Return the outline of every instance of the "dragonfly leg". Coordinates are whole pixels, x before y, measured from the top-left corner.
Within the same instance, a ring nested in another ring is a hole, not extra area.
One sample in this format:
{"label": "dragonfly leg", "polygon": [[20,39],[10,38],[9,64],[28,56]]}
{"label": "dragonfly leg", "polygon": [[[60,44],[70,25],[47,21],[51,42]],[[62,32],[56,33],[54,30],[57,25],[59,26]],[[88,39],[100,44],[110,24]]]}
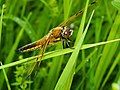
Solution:
{"label": "dragonfly leg", "polygon": [[37,69],[35,73],[34,78],[36,78],[38,72],[40,67],[42,56],[39,62],[38,61]]}
{"label": "dragonfly leg", "polygon": [[[40,59],[39,57],[35,58],[37,59],[36,61],[37,65],[37,69],[35,73],[34,78],[36,78],[38,72],[40,67],[41,62],[43,55],[42,51],[43,52],[41,49],[42,52],[38,55],[40,55],[41,53]],[[38,59],[40,60],[39,62]],[[37,62],[38,61],[38,64]]]}
{"label": "dragonfly leg", "polygon": [[71,42],[75,42],[69,38],[67,39]]}
{"label": "dragonfly leg", "polygon": [[69,48],[70,46],[69,42],[68,41],[67,39],[66,42],[66,48]]}
{"label": "dragonfly leg", "polygon": [[66,43],[63,39],[62,46],[63,44],[63,49],[71,47],[70,46],[70,45],[67,39],[66,38]]}
{"label": "dragonfly leg", "polygon": [[65,48],[65,42],[64,41],[62,42],[63,48],[64,50]]}

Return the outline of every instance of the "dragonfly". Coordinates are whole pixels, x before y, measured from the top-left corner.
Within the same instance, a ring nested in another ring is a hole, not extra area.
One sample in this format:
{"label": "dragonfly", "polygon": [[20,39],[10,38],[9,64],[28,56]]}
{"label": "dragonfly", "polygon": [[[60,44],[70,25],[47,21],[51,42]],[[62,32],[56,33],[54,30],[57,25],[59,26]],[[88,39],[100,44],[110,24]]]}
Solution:
{"label": "dragonfly", "polygon": [[[73,33],[73,30],[69,29],[71,28],[67,26],[66,25],[79,16],[84,12],[84,9],[83,9],[81,10],[72,16],[67,20],[63,22],[56,27],[50,30],[48,34],[39,40],[32,43],[26,45],[22,47],[17,49],[16,51],[19,52],[25,52],[33,50],[40,48],[40,52],[41,56],[40,58],[38,57],[35,62],[34,61],[33,67],[30,71],[27,77],[29,77],[34,69],[34,66],[35,68],[37,61],[38,63],[37,71],[35,73],[35,78],[37,74],[40,67],[40,64],[45,51],[47,46],[52,45],[53,45],[58,42],[62,41],[63,47],[64,48],[69,47],[69,41],[71,42],[72,40],[70,38]],[[90,3],[88,7],[94,6],[93,5],[97,2],[94,2]],[[65,42],[66,40],[66,44]],[[38,60],[39,59],[41,60]]]}

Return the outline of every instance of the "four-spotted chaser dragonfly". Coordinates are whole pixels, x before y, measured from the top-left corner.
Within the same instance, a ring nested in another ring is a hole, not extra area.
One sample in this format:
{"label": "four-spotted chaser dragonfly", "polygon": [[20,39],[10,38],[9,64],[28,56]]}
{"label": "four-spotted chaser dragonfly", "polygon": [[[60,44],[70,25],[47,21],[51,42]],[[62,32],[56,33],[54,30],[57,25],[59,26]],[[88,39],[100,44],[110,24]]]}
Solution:
{"label": "four-spotted chaser dragonfly", "polygon": [[[72,31],[69,27],[65,26],[72,21],[74,19],[80,15],[84,12],[84,9],[81,10],[77,13],[69,18],[67,21],[63,22],[57,26],[57,27],[50,30],[48,34],[41,39],[32,43],[26,45],[18,49],[17,48],[17,52],[24,52],[32,50],[39,48],[41,49],[41,54],[40,52],[41,56],[38,64],[37,72],[35,73],[35,77],[37,73],[40,66],[40,63],[44,53],[47,46],[50,45],[54,44],[60,41],[63,41],[63,48],[68,47],[69,47],[69,45],[68,41],[72,41],[70,39],[70,37],[73,33],[73,29]],[[89,7],[95,4],[97,2],[92,2],[89,6]],[[34,62],[33,68],[34,68],[38,60],[38,59],[37,57],[35,64]],[[34,69],[30,70],[29,76],[30,74],[31,76],[31,74],[33,70]],[[64,41],[66,41],[66,45],[65,47]]]}

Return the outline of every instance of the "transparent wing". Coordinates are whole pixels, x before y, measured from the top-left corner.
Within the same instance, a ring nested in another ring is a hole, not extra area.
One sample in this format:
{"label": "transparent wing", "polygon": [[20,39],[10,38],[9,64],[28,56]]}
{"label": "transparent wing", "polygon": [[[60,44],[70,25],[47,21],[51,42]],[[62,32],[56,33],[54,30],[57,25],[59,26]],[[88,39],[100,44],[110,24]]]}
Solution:
{"label": "transparent wing", "polygon": [[[32,67],[28,72],[27,76],[24,78],[22,83],[31,75],[37,63],[38,63],[37,69],[34,76],[35,78],[37,74],[40,67],[41,61],[43,57],[44,53],[49,42],[49,37],[51,36],[49,36],[45,43],[41,46],[40,52],[37,57],[36,60],[32,65]],[[39,57],[39,55],[40,55],[40,56]]]}
{"label": "transparent wing", "polygon": [[[64,26],[68,24],[76,18],[81,15],[84,11],[84,9],[81,10],[72,16],[67,20],[59,24],[58,26]],[[90,7],[96,4],[96,2],[92,2],[91,5],[90,3],[88,7]]]}
{"label": "transparent wing", "polygon": [[34,77],[36,77],[40,67],[41,61],[43,57],[45,51],[50,39],[51,35],[50,34],[46,41],[46,43],[42,46],[40,54],[41,54],[41,56],[37,61],[39,60],[37,69],[35,73]]}

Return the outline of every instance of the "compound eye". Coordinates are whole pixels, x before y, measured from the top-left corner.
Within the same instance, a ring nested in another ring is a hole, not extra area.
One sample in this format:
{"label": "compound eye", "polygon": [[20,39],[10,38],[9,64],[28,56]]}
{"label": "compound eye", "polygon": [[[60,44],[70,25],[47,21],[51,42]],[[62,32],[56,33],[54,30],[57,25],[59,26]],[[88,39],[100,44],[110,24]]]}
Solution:
{"label": "compound eye", "polygon": [[67,35],[69,33],[67,31],[63,34]]}

